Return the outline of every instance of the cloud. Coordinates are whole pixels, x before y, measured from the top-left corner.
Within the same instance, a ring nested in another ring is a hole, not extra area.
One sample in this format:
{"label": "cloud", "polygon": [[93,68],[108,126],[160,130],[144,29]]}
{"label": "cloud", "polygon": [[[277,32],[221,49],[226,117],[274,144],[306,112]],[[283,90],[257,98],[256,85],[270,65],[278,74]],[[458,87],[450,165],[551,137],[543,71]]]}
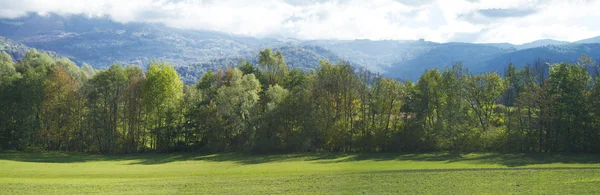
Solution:
{"label": "cloud", "polygon": [[488,24],[496,22],[499,20],[507,18],[516,18],[525,17],[533,14],[537,12],[537,10],[532,8],[527,9],[519,8],[510,8],[506,9],[498,8],[494,8],[490,9],[481,9],[475,10],[471,12],[458,15],[458,18],[475,24]]}
{"label": "cloud", "polygon": [[492,9],[481,9],[477,11],[480,14],[487,17],[496,18],[517,17],[522,17],[530,15],[535,13],[538,10],[532,9],[504,9],[494,8]]}
{"label": "cloud", "polygon": [[423,38],[430,41],[445,42],[449,41],[525,43],[538,39],[553,39],[573,41],[594,36],[600,35],[600,27],[596,24],[600,17],[600,13],[596,10],[600,5],[597,0],[395,0],[203,0],[74,0],[0,0],[0,17],[11,18],[23,16],[30,12],[45,13],[55,13],[63,15],[80,14],[91,16],[108,16],[117,22],[154,22],[177,28],[212,30],[244,35],[264,37],[269,36],[290,37],[302,39],[384,39],[413,40]]}
{"label": "cloud", "polygon": [[434,2],[433,0],[394,0],[396,1],[403,4],[413,6],[420,6],[430,4]]}

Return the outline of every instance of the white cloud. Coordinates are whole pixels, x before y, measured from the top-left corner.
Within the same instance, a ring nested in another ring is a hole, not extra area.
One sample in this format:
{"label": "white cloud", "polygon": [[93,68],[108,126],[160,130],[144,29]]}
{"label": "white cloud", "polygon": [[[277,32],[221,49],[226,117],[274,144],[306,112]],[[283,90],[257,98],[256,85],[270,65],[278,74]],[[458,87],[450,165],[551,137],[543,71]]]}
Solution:
{"label": "white cloud", "polygon": [[600,19],[600,13],[596,9],[600,6],[600,2],[593,0],[430,0],[423,1],[413,0],[236,0],[102,0],[0,0],[0,17],[20,17],[30,12],[67,14],[86,14],[92,16],[108,15],[118,22],[129,22],[134,21],[163,23],[169,26],[180,28],[205,29],[254,36],[282,36],[303,39],[398,39],[402,40],[424,38],[428,40],[442,42],[454,41],[523,43],[545,38],[572,41],[600,35],[600,27],[597,23]]}

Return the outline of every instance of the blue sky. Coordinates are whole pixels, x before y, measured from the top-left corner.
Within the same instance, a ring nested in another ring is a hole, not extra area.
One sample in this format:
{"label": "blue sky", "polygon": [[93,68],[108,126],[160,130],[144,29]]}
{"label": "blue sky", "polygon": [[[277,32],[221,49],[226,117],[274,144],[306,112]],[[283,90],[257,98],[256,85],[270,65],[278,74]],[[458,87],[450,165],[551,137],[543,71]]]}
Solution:
{"label": "blue sky", "polygon": [[261,37],[287,37],[301,39],[380,39],[413,40],[423,38],[430,41],[443,42],[455,41],[485,43],[495,42],[524,43],[540,39],[554,39],[568,41],[574,41],[600,35],[600,2],[596,0],[423,0],[260,0],[110,0],[103,1],[94,0],[0,0],[0,17],[11,18],[22,16],[29,12],[68,14],[85,14],[91,16],[107,15],[119,22],[155,22],[178,28],[201,29]]}

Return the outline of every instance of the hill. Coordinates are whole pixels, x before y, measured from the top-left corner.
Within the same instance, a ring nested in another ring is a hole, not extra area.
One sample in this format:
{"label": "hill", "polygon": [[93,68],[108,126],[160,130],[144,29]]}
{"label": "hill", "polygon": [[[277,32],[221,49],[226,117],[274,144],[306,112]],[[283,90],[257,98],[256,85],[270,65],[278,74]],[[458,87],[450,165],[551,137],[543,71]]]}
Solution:
{"label": "hill", "polygon": [[0,36],[8,37],[31,47],[59,52],[66,55],[75,56],[78,63],[85,62],[99,68],[104,68],[114,63],[133,64],[142,66],[153,60],[167,61],[179,66],[187,65],[193,62],[207,62],[216,58],[244,55],[255,50],[265,43],[272,41],[208,31],[185,30],[170,28],[163,25],[143,23],[130,23],[124,24],[115,22],[105,17],[95,18],[79,15],[74,15],[65,17],[53,14],[46,16],[32,14],[22,18],[0,20]]}
{"label": "hill", "polygon": [[[327,60],[331,62],[338,62],[343,60],[340,57],[330,51],[318,46],[283,46],[272,49],[275,51],[281,51],[289,68],[296,68],[305,71],[315,70],[321,60]],[[197,63],[191,64],[187,66],[182,66],[176,67],[177,72],[181,75],[183,81],[187,84],[195,83],[206,71],[211,70],[215,71],[220,69],[238,66],[241,59],[242,60],[249,61],[254,64],[258,64],[258,53],[249,53],[247,55],[214,59],[207,62]]]}
{"label": "hill", "polygon": [[407,79],[413,80],[417,80],[423,72],[428,69],[435,68],[443,69],[453,63],[463,63],[464,67],[476,72],[485,71],[482,67],[486,60],[509,52],[510,50],[503,49],[492,46],[479,44],[457,43],[448,43],[439,45],[429,51],[408,60],[398,62],[389,67],[384,74],[391,77]]}
{"label": "hill", "polygon": [[[34,49],[35,49],[7,38],[5,37],[0,36],[0,52],[5,52],[9,54],[15,60],[22,58],[29,50]],[[58,54],[58,53],[52,51],[38,50],[38,51],[47,53],[51,56],[56,57],[64,57],[72,59],[74,58],[72,57]]]}
{"label": "hill", "polygon": [[594,37],[590,38],[577,41],[574,43],[600,43],[600,36],[596,36],[598,37]]}
{"label": "hill", "polygon": [[10,39],[3,37],[0,36],[0,52],[5,52],[12,56],[13,59],[17,59],[23,57],[27,51],[29,51],[31,48],[22,44],[16,42]]}
{"label": "hill", "polygon": [[503,71],[507,64],[511,62],[517,66],[524,66],[528,64],[532,64],[539,59],[544,62],[555,63],[565,62],[574,63],[583,55],[587,55],[593,59],[600,59],[600,44],[576,44],[556,45],[552,45],[521,50],[503,54],[493,57],[485,62],[485,67],[481,70],[492,71]]}
{"label": "hill", "polygon": [[528,49],[532,48],[541,47],[552,45],[562,45],[569,44],[569,42],[564,41],[560,41],[549,39],[544,39],[540,40],[537,40],[532,42],[519,45],[516,45],[516,48],[520,50],[524,49]]}
{"label": "hill", "polygon": [[530,43],[515,45],[507,43],[487,43],[483,44],[465,43],[439,43],[422,40],[308,40],[260,38],[236,35],[212,31],[177,29],[158,24],[146,23],[117,23],[106,17],[91,17],[80,15],[61,16],[54,14],[41,15],[31,14],[24,17],[12,19],[0,19],[0,35],[9,38],[5,45],[12,45],[11,55],[18,57],[31,47],[54,52],[67,56],[78,64],[87,63],[96,68],[105,68],[114,63],[129,64],[144,66],[153,60],[166,61],[175,65],[188,83],[192,83],[205,71],[234,66],[242,59],[256,63],[258,51],[267,47],[282,51],[289,66],[308,71],[317,67],[320,60],[339,61],[343,59],[356,66],[390,77],[415,80],[425,70],[431,68],[441,68],[455,62],[462,62],[464,66],[474,72],[497,71],[503,69],[509,61],[519,65],[524,65],[538,59],[548,59],[555,63],[559,60],[573,62],[583,54],[593,57],[600,57],[596,50],[596,46],[583,43],[599,43],[599,37],[579,41],[574,43],[547,39],[534,41]]}

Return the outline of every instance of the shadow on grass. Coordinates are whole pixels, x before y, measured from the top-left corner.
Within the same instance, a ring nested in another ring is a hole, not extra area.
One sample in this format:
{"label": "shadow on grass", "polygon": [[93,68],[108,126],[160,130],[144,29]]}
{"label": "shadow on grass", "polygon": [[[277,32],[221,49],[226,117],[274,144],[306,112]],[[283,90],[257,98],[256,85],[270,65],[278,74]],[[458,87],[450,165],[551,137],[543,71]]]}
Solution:
{"label": "shadow on grass", "polygon": [[233,162],[241,164],[256,164],[296,159],[309,156],[315,156],[320,154],[312,153],[284,154],[270,155],[252,155],[237,153],[201,154],[203,153],[171,153],[167,154],[161,153],[122,154],[110,154],[98,155],[75,153],[43,152],[35,152],[31,153],[21,152],[13,152],[0,152],[0,160],[5,160],[21,162],[44,163],[73,163],[88,162],[111,161],[133,161],[127,164],[140,164],[145,165],[162,164],[181,161],[200,161],[223,162]]}
{"label": "shadow on grass", "polygon": [[245,165],[287,161],[312,161],[316,163],[327,164],[347,162],[370,161],[423,161],[448,163],[461,162],[476,164],[497,164],[509,167],[517,167],[537,164],[568,163],[587,164],[600,164],[600,156],[588,154],[528,154],[518,153],[514,154],[496,153],[476,153],[472,154],[460,153],[346,153],[300,153],[268,155],[250,155],[238,153],[205,154],[195,153],[179,153],[161,154],[155,153],[133,154],[105,155],[95,155],[71,153],[34,153],[12,152],[0,153],[0,160],[6,160],[24,162],[55,163],[69,163],[84,162],[107,161],[132,161],[127,164],[138,165],[147,165],[162,164],[181,161],[231,162]]}
{"label": "shadow on grass", "polygon": [[600,156],[589,154],[556,154],[534,153],[475,153],[471,154],[467,153],[414,153],[410,154],[378,153],[360,153],[358,154],[342,156],[329,161],[323,161],[319,163],[331,163],[348,162],[369,160],[374,161],[418,161],[441,162],[450,163],[459,162],[463,162],[475,164],[497,164],[509,167],[517,167],[529,165],[542,164],[564,163],[567,164],[571,163],[582,164],[600,164]]}

